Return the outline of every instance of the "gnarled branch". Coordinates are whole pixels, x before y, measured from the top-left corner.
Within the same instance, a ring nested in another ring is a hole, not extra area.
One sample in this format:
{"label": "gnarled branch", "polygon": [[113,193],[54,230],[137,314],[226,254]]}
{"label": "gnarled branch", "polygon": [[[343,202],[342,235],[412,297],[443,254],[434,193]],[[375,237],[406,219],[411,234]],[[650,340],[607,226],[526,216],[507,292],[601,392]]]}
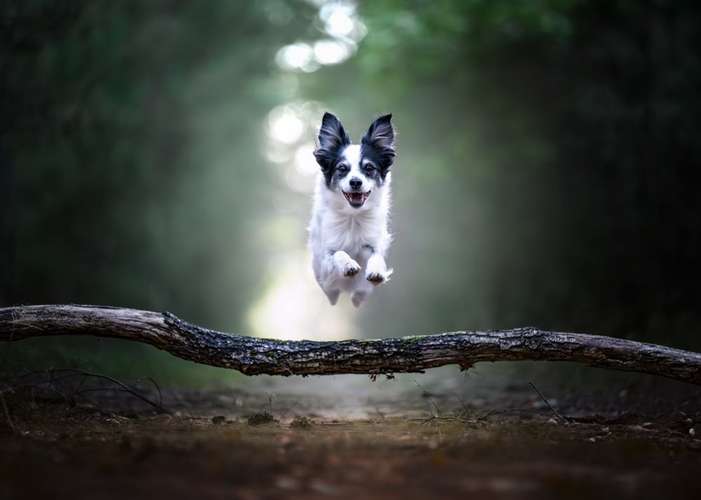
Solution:
{"label": "gnarled branch", "polygon": [[701,354],[662,346],[597,335],[545,331],[530,327],[496,331],[465,331],[423,336],[369,340],[321,341],[287,341],[226,334],[187,323],[170,314],[122,308],[76,305],[36,305],[31,306],[0,308],[0,342],[55,335],[87,335],[118,338],[149,344],[184,359],[208,365],[235,369],[245,374],[297,375],[348,374],[385,374],[407,372],[420,372],[429,368],[453,364],[469,369],[476,362],[530,360],[569,361],[605,368],[646,373],[701,385]]}

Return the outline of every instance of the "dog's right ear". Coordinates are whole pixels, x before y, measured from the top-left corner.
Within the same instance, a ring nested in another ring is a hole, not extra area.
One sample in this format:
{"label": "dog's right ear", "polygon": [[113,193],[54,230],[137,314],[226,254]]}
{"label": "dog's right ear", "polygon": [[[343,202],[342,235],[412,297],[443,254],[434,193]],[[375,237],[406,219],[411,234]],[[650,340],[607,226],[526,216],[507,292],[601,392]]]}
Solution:
{"label": "dog's right ear", "polygon": [[351,141],[343,126],[336,116],[326,111],[323,116],[318,138],[318,146],[314,153],[316,160],[324,171],[330,168],[339,149],[349,145]]}

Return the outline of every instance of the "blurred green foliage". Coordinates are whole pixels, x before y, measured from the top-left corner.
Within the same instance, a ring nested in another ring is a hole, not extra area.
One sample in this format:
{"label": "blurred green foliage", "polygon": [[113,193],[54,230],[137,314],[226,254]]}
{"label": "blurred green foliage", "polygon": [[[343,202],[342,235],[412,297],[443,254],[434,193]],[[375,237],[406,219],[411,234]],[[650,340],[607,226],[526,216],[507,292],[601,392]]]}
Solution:
{"label": "blurred green foliage", "polygon": [[[260,153],[260,119],[282,98],[273,90],[260,89],[271,74],[273,54],[289,37],[296,35],[299,22],[281,26],[270,21],[264,2],[17,1],[1,3],[2,40],[0,44],[2,135],[0,186],[2,197],[0,295],[1,304],[63,302],[108,304],[176,311],[181,315],[217,328],[244,329],[243,311],[259,292],[253,287],[262,271],[257,259],[256,221],[264,210],[248,210],[266,198],[267,176]],[[56,341],[58,362],[96,358],[94,341],[73,343],[69,350],[64,340]],[[303,19],[314,14],[311,8],[288,12]],[[115,350],[118,365],[129,362]],[[144,354],[162,359],[150,349],[143,348]]]}
{"label": "blurred green foliage", "polygon": [[[290,75],[275,66],[275,53],[285,44],[322,37],[314,3],[290,0],[185,2],[181,1],[2,1],[0,7],[0,303],[83,302],[169,310],[193,322],[232,331],[246,331],[246,312],[260,295],[272,273],[262,222],[308,211],[308,196],[287,192],[265,160],[264,123],[270,109],[291,99],[319,101],[338,114],[356,136],[377,112],[393,111],[399,132],[399,158],[395,170],[393,280],[357,317],[369,337],[476,328],[500,328],[528,325],[627,336],[698,349],[699,301],[693,272],[698,263],[701,206],[696,191],[699,152],[700,10],[696,3],[664,1],[375,0],[360,3],[358,12],[368,31],[354,56],[343,64]],[[138,357],[137,373],[167,370],[167,357],[137,346],[110,349],[110,361],[99,355],[99,341],[54,341],[55,363],[125,364]],[[293,233],[303,242],[302,224]],[[26,346],[24,356],[38,356]]]}
{"label": "blurred green foliage", "polygon": [[[397,195],[395,260],[400,293],[382,294],[383,308],[402,310],[403,322],[382,323],[381,331],[398,335],[407,323],[419,331],[472,328],[500,328],[533,323],[548,328],[599,332],[698,348],[699,301],[693,274],[698,254],[700,202],[695,192],[700,149],[694,131],[699,129],[699,101],[696,90],[701,80],[698,46],[699,8],[691,2],[618,2],[521,2],[517,1],[371,2],[364,11],[370,32],[357,63],[374,82],[373,95],[387,109],[412,110],[409,117],[399,114],[401,160],[396,170]],[[375,314],[368,325],[380,323],[383,314]]]}
{"label": "blurred green foliage", "polygon": [[[256,84],[270,73],[270,60],[286,34],[268,21],[261,6],[247,3],[126,2],[4,2],[5,42],[3,46],[4,114],[7,118],[3,132],[5,191],[12,198],[9,243],[2,248],[11,254],[1,292],[3,302],[77,301],[175,308],[194,319],[211,321],[220,326],[234,318],[251,297],[248,291],[257,269],[242,264],[255,252],[255,241],[247,237],[257,214],[235,217],[266,193],[259,149],[249,145],[259,142],[259,126],[251,126],[250,116],[262,117],[276,101],[276,96],[257,91]],[[221,183],[235,167],[238,186],[223,188]],[[229,29],[232,18],[239,21],[238,29]]]}

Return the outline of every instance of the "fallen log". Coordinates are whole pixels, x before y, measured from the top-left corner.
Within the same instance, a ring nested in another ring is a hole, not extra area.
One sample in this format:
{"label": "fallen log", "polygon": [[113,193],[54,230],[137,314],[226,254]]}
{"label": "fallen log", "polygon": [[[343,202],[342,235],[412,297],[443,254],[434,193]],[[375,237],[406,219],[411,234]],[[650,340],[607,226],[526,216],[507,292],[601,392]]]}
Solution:
{"label": "fallen log", "polygon": [[0,341],[17,341],[29,338],[59,335],[86,335],[117,338],[149,344],[184,359],[212,366],[234,369],[248,375],[267,374],[271,375],[382,374],[421,372],[430,368],[454,364],[466,369],[478,362],[533,360],[577,362],[596,367],[651,374],[701,385],[701,354],[647,343],[590,334],[546,331],[531,327],[492,331],[461,331],[421,336],[367,340],[321,341],[298,340],[288,341],[228,334],[190,324],[171,314],[124,308],[82,305],[35,305],[0,308]]}

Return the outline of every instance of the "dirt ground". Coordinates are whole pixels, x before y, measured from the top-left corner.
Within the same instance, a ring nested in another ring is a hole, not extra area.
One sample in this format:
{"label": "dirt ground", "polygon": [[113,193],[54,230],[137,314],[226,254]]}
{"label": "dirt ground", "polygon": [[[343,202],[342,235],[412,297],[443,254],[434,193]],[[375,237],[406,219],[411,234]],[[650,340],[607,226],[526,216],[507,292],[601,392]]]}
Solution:
{"label": "dirt ground", "polygon": [[[169,413],[159,414],[152,407],[130,394],[97,387],[89,397],[76,397],[79,392],[28,384],[5,391],[0,402],[0,499],[9,500],[46,498],[77,499],[237,499],[298,498],[701,498],[701,439],[701,397],[697,388],[676,384],[626,389],[593,399],[574,395],[548,400],[529,384],[512,385],[493,397],[465,399],[420,389],[383,399],[375,397],[347,403],[347,407],[329,403],[334,396],[320,396],[317,383],[302,391],[273,392],[258,388],[197,391],[161,391],[162,404]],[[158,400],[153,390],[148,397]]]}

